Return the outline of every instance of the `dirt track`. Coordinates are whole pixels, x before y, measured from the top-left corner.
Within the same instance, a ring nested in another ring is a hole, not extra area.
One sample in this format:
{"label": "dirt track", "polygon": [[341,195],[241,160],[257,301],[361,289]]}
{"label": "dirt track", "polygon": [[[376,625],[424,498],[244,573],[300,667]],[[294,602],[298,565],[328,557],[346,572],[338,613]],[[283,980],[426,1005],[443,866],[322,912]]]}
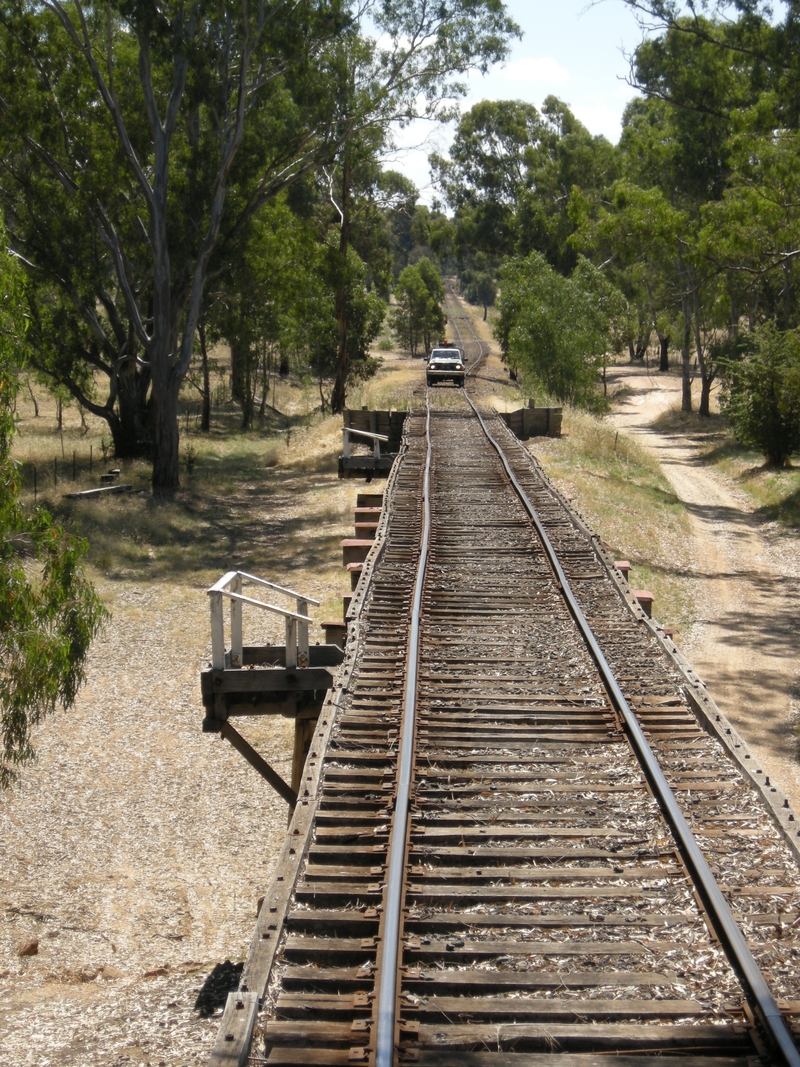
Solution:
{"label": "dirt track", "polygon": [[657,432],[651,425],[660,414],[680,403],[680,380],[676,374],[649,374],[638,367],[617,367],[608,378],[626,389],[612,417],[619,428],[633,435],[657,456],[667,478],[691,515],[693,572],[697,579],[697,618],[682,647],[718,704],[748,742],[765,769],[786,792],[796,810],[800,808],[800,765],[797,729],[800,706],[800,662],[797,655],[798,623],[800,616],[800,536],[758,518],[737,486],[702,461],[696,435],[683,431]]}

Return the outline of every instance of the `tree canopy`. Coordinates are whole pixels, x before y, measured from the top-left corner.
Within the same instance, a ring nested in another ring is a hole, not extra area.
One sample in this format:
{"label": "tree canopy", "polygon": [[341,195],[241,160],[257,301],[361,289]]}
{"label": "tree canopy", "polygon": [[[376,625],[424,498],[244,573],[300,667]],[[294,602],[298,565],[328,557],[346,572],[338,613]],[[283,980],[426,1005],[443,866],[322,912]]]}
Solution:
{"label": "tree canopy", "polygon": [[[201,2],[90,7],[77,0],[1,0],[0,11],[0,114],[3,136],[0,189],[12,244],[30,273],[31,359],[108,423],[121,450],[144,443],[153,453],[153,487],[166,490],[178,484],[177,396],[191,362],[210,277],[225,269],[245,230],[266,203],[322,167],[338,165],[345,174],[357,139],[367,129],[385,138],[392,122],[438,113],[464,91],[461,75],[502,59],[516,28],[499,0],[446,0],[432,7],[423,0],[372,0],[358,7],[343,0],[303,0],[256,5],[228,3],[210,13]],[[339,359],[346,361],[349,349],[344,335],[343,286],[336,297],[340,336]],[[339,266],[344,277],[349,239],[343,219]],[[369,20],[379,36],[367,36],[361,27]]]}
{"label": "tree canopy", "polygon": [[[644,358],[656,336],[661,370],[668,370],[670,349],[680,351],[683,378],[682,407],[691,411],[693,379],[700,378],[699,414],[709,415],[711,388],[722,377],[728,412],[743,440],[742,381],[768,393],[766,366],[779,367],[784,408],[797,379],[789,369],[800,312],[795,274],[800,248],[797,183],[800,166],[800,75],[797,4],[789,2],[776,13],[758,0],[683,4],[676,0],[626,0],[646,33],[630,59],[630,84],[641,93],[627,107],[618,146],[590,135],[561,100],[549,96],[539,110],[527,101],[482,101],[461,116],[449,155],[433,155],[431,164],[453,215],[456,253],[463,292],[475,300],[479,281],[487,294],[500,283],[498,335],[512,369],[534,377],[558,397],[593,403],[593,343],[581,331],[564,311],[571,301],[606,316],[608,347],[627,348],[632,360]],[[586,272],[581,255],[593,263],[604,290],[585,291]],[[761,440],[766,455],[777,456],[775,448]],[[779,410],[766,402],[759,410]]]}

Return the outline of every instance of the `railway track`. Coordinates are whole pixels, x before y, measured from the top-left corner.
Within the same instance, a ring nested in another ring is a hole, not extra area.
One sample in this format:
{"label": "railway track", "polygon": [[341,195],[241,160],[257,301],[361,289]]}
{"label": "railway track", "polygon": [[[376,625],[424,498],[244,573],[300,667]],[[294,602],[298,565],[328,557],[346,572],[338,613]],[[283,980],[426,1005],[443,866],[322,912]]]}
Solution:
{"label": "railway track", "polygon": [[[263,1008],[251,1049],[218,1063],[506,1066],[595,1067],[599,1056],[613,1054],[627,1067],[667,1054],[684,1067],[733,1067],[800,1062],[789,1027],[800,996],[798,863],[742,771],[701,727],[684,694],[684,679],[652,633],[623,601],[598,549],[498,418],[479,419],[461,390],[450,392],[450,408],[409,415],[401,460],[392,473],[376,545],[351,609],[348,655],[339,687],[323,712],[306,769],[305,783],[275,881],[265,899],[242,981],[241,1005]],[[655,753],[659,767],[643,765],[642,742]],[[599,648],[579,632],[583,614]],[[533,504],[539,529],[521,502],[520,493]],[[597,661],[607,661],[616,676],[604,678]],[[545,551],[549,541],[559,560],[555,567]],[[217,1048],[226,1052],[224,1022]]]}
{"label": "railway track", "polygon": [[446,294],[446,304],[449,324],[456,332],[459,345],[463,349],[467,363],[467,378],[476,374],[481,362],[488,353],[489,345],[478,337],[470,319],[460,302],[453,289],[449,287]]}

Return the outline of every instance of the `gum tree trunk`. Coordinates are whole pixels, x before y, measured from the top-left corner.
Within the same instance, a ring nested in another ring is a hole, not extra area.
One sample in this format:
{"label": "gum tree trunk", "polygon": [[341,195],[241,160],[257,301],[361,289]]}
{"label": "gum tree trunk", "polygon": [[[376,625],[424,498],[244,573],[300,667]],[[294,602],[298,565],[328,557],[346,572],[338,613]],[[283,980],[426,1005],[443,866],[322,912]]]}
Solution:
{"label": "gum tree trunk", "polygon": [[687,297],[683,294],[681,298],[684,324],[681,353],[682,369],[682,395],[681,410],[686,413],[692,413],[692,401],[691,386],[692,382],[690,345],[691,339],[691,319]]}
{"label": "gum tree trunk", "polygon": [[343,165],[340,244],[339,249],[340,269],[342,273],[340,283],[337,289],[335,303],[338,333],[337,371],[331,398],[331,409],[333,415],[343,412],[346,402],[346,384],[349,371],[349,359],[346,309],[346,286],[347,256],[350,226],[350,162],[346,153]]}
{"label": "gum tree trunk", "polygon": [[710,390],[715,376],[705,357],[705,349],[703,345],[699,323],[700,309],[699,294],[696,286],[693,293],[693,308],[694,336],[697,361],[701,378],[701,392],[698,411],[699,415],[707,417],[710,415]]}
{"label": "gum tree trunk", "polygon": [[154,451],[152,485],[155,492],[179,488],[179,440],[178,417],[178,395],[181,383],[170,380],[160,389],[153,389],[153,415]]}
{"label": "gum tree trunk", "polygon": [[670,336],[659,335],[660,356],[659,369],[660,372],[669,372],[669,348]]}
{"label": "gum tree trunk", "polygon": [[210,432],[211,410],[211,399],[210,378],[208,356],[206,341],[205,324],[201,322],[198,327],[202,361],[203,387],[203,392],[201,426],[201,431],[205,433]]}

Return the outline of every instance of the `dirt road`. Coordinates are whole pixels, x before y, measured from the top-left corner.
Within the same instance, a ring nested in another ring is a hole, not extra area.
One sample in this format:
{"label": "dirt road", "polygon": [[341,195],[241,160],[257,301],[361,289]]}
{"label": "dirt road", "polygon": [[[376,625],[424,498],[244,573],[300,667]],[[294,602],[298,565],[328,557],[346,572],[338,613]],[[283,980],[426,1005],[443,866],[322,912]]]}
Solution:
{"label": "dirt road", "polygon": [[796,810],[800,808],[800,763],[797,727],[800,714],[800,660],[798,642],[800,611],[800,536],[758,518],[738,487],[702,460],[695,431],[658,432],[651,424],[661,413],[680,403],[680,381],[676,375],[649,374],[638,367],[617,367],[608,379],[625,388],[612,416],[619,429],[632,434],[658,457],[667,478],[690,514],[693,537],[693,571],[698,580],[697,619],[682,647],[725,714],[743,735],[766,770],[786,792]]}

